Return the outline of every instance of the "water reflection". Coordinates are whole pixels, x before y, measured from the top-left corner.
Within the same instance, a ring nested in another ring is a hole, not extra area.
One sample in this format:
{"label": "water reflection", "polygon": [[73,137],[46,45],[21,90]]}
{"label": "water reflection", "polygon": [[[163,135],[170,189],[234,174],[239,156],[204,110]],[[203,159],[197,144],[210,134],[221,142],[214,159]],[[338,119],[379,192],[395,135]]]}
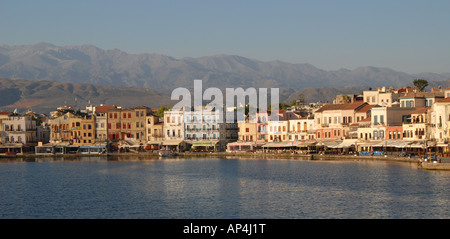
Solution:
{"label": "water reflection", "polygon": [[353,161],[301,161],[285,159],[189,158],[173,158],[123,157],[112,158],[98,157],[81,157],[79,158],[47,158],[1,159],[0,170],[0,218],[449,218],[450,193],[448,189],[450,185],[450,172],[420,170],[413,164],[393,162]]}

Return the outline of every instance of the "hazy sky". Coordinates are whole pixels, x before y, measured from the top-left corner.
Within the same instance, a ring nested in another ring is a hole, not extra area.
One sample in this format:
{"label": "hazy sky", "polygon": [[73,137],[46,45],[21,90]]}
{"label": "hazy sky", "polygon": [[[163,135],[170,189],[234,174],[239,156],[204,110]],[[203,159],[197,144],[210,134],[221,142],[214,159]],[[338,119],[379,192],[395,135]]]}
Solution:
{"label": "hazy sky", "polygon": [[104,49],[118,49],[131,53],[156,53],[172,56],[177,58],[206,56],[220,54],[233,54],[264,61],[277,60],[294,63],[309,63],[324,70],[351,69],[361,66],[386,67],[410,73],[429,72],[441,73],[450,71],[450,0],[338,0],[322,1],[318,0],[304,1],[299,0],[287,1],[214,0],[202,1],[187,0],[183,1],[168,0],[154,1],[145,0],[140,1],[50,0],[29,1],[21,0],[0,0],[0,44],[16,45],[46,42],[61,46],[91,44]]}

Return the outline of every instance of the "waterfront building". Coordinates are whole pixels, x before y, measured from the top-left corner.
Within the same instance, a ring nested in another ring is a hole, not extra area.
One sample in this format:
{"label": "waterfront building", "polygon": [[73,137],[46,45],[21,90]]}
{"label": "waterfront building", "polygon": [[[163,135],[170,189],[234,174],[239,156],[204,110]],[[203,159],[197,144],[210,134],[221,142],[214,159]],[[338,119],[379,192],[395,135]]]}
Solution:
{"label": "waterfront building", "polygon": [[382,87],[375,90],[371,90],[363,91],[363,98],[364,102],[365,102],[372,105],[385,105],[391,107],[394,102],[398,102],[400,95],[398,92],[391,88]]}
{"label": "waterfront building", "polygon": [[277,121],[269,121],[268,124],[268,142],[282,142],[287,141],[288,137],[289,121],[285,120],[279,120]]}
{"label": "waterfront building", "polygon": [[21,144],[27,146],[32,145],[37,143],[36,125],[36,121],[32,120],[32,116],[15,115],[11,115],[7,118],[2,120],[1,127],[2,128],[1,133],[1,137],[4,143],[14,143]]}
{"label": "waterfront building", "polygon": [[147,115],[151,114],[151,109],[145,106],[140,106],[132,108],[116,108],[108,110],[108,121],[107,125],[108,131],[108,140],[113,143],[116,147],[123,148],[133,148],[135,149],[146,143],[146,119]]}
{"label": "waterfront building", "polygon": [[288,120],[289,124],[288,139],[290,141],[298,141],[313,140],[315,139],[315,135],[314,118],[303,117],[301,118]]}
{"label": "waterfront building", "polygon": [[[1,126],[3,120],[8,119],[8,118],[10,114],[10,112],[8,111],[3,111],[5,112],[0,112],[0,126]],[[0,143],[4,142],[3,138],[1,136],[0,139]],[[0,127],[0,136],[3,134],[1,134],[2,130],[2,127]]]}
{"label": "waterfront building", "polygon": [[[402,126],[403,122],[407,122],[410,117],[411,112],[415,111],[417,108],[409,107],[400,107],[397,105],[391,107],[385,106],[375,105],[371,110],[372,141],[382,140],[386,139],[386,133],[387,127]],[[395,130],[389,130],[394,132]]]}
{"label": "waterfront building", "polygon": [[146,117],[146,131],[147,145],[147,149],[160,149],[160,148],[165,140],[164,139],[164,122],[160,117],[153,114],[151,114]]}
{"label": "waterfront building", "polygon": [[410,92],[405,94],[399,98],[401,107],[418,107],[416,108],[425,107],[429,107],[431,106],[437,101],[444,99],[444,92],[438,91],[434,91],[430,92]]}
{"label": "waterfront building", "polygon": [[51,118],[48,121],[48,122],[50,126],[50,143],[55,143],[55,144],[59,143],[70,144],[71,140],[72,140],[71,129],[71,119],[77,117],[76,115],[71,112],[67,112],[67,113],[61,115],[59,114],[53,114],[57,117]]}
{"label": "waterfront building", "polygon": [[450,97],[450,87],[445,88],[441,89],[441,90],[444,94],[444,96],[445,98]]}
{"label": "waterfront building", "polygon": [[36,134],[38,144],[40,142],[46,144],[44,143],[49,143],[50,139],[50,126],[47,121],[44,121],[39,124],[41,125],[37,125],[36,130]]}
{"label": "waterfront building", "polygon": [[410,116],[408,120],[403,122],[402,133],[403,137],[402,139],[410,141],[421,141],[430,139],[430,127],[428,114],[431,107],[422,107],[410,112]]}
{"label": "waterfront building", "polygon": [[185,110],[183,111],[184,115],[185,139],[195,150],[210,151],[224,151],[227,144],[238,140],[238,124],[234,111],[216,111],[214,107],[202,107],[202,109],[194,111]]}
{"label": "waterfront building", "polygon": [[239,141],[248,142],[256,142],[258,139],[258,132],[257,123],[255,122],[248,122],[248,120],[244,121],[246,122],[239,122],[238,125],[238,139]]}
{"label": "waterfront building", "polygon": [[189,130],[185,129],[184,120],[185,122],[185,115],[184,108],[173,108],[164,112],[164,142],[162,143],[165,149],[169,149],[178,151],[186,149],[185,138],[190,138],[193,132],[190,126]]}
{"label": "waterfront building", "polygon": [[79,117],[71,117],[69,121],[71,136],[70,144],[73,145],[91,145],[95,144],[95,120],[94,116],[90,115],[89,116]]}
{"label": "waterfront building", "polygon": [[261,142],[267,142],[268,140],[268,128],[267,128],[269,120],[270,120],[270,111],[260,111],[256,113],[257,122],[256,123],[257,132],[256,133],[256,141]]}
{"label": "waterfront building", "polygon": [[391,140],[402,140],[404,139],[403,134],[404,136],[403,130],[404,126],[386,126],[386,129],[385,138]]}
{"label": "waterfront building", "polygon": [[358,137],[358,141],[362,141],[360,142],[366,141],[370,141],[372,137],[372,127],[371,117],[369,117],[359,121],[357,124],[358,124],[357,133]]}
{"label": "waterfront building", "polygon": [[449,136],[448,131],[450,128],[448,128],[448,123],[447,123],[450,119],[450,97],[438,101],[433,104],[430,109],[430,119],[431,127],[430,140],[434,141],[440,146],[448,149],[448,144]]}
{"label": "waterfront building", "polygon": [[342,104],[353,103],[359,101],[363,101],[363,95],[351,94],[338,94],[333,100],[333,104]]}
{"label": "waterfront building", "polygon": [[371,113],[372,106],[365,102],[354,102],[356,103],[344,104],[328,104],[323,106],[319,109],[314,112],[314,124],[316,128],[316,139],[333,140],[343,139],[350,136],[351,133],[356,133],[355,130],[351,130],[350,126],[354,123],[362,120],[368,117],[370,117]]}
{"label": "waterfront building", "polygon": [[108,127],[107,129],[108,121],[108,117],[107,117],[109,109],[113,109],[118,108],[114,105],[101,105],[97,107],[95,107],[95,112],[94,110],[95,120],[95,132],[96,136],[95,141],[101,143],[105,142],[108,138]]}

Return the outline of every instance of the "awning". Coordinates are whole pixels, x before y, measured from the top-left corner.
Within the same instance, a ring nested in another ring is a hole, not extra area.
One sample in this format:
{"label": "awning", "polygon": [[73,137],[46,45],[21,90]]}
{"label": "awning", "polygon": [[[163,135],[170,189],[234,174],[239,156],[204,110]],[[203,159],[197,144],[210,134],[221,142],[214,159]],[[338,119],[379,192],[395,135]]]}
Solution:
{"label": "awning", "polygon": [[184,140],[169,140],[161,142],[164,144],[162,145],[169,146],[180,145],[183,141]]}
{"label": "awning", "polygon": [[342,142],[336,145],[330,146],[328,147],[332,148],[349,148],[355,145],[355,143],[353,142]]}
{"label": "awning", "polygon": [[408,146],[408,147],[413,148],[426,148],[426,145],[422,142],[418,143],[420,142],[415,142],[417,143],[413,143]]}
{"label": "awning", "polygon": [[324,146],[330,148],[332,148],[337,145],[343,142],[341,141],[323,141],[321,142],[320,142],[316,145],[320,146]]}
{"label": "awning", "polygon": [[363,147],[369,147],[377,143],[369,142],[356,142],[356,146]]}
{"label": "awning", "polygon": [[204,141],[194,142],[193,141],[192,146],[214,146],[218,143],[220,142],[217,140],[215,141]]}
{"label": "awning", "polygon": [[298,147],[303,147],[312,146],[316,144],[318,142],[297,142],[295,145]]}
{"label": "awning", "polygon": [[262,146],[266,143],[254,142],[230,142],[232,143],[228,143],[227,146]]}
{"label": "awning", "polygon": [[401,140],[386,140],[379,142],[372,145],[372,147],[392,147],[401,148],[409,146],[412,142],[405,141]]}
{"label": "awning", "polygon": [[149,141],[148,140],[147,145],[160,145],[164,142],[162,141]]}
{"label": "awning", "polygon": [[271,143],[267,143],[262,147],[270,147],[274,148],[281,147],[286,147],[285,145],[287,144],[284,142],[269,142]]}
{"label": "awning", "polygon": [[395,147],[398,148],[405,148],[409,146],[412,142],[402,141],[398,143]]}

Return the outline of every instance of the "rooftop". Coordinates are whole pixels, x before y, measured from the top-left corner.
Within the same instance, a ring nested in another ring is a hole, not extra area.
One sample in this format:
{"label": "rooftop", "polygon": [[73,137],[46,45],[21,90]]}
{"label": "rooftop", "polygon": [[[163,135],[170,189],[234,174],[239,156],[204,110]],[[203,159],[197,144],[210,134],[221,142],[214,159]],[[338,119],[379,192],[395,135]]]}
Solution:
{"label": "rooftop", "polygon": [[94,112],[99,113],[107,113],[109,109],[113,109],[117,107],[114,105],[107,105],[105,106],[100,106],[96,107],[96,111]]}

